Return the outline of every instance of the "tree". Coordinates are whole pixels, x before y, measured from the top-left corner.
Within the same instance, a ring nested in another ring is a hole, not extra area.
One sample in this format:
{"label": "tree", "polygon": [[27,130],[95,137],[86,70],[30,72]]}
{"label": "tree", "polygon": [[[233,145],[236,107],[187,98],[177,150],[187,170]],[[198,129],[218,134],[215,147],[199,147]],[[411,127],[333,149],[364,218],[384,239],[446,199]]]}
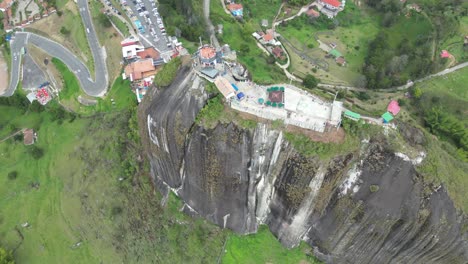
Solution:
{"label": "tree", "polygon": [[317,87],[318,83],[319,83],[319,79],[315,78],[313,75],[309,74],[307,74],[303,81],[304,86],[309,89],[311,89]]}
{"label": "tree", "polygon": [[60,29],[60,33],[66,36],[67,36],[71,33],[70,30],[69,31],[66,27],[62,26]]}
{"label": "tree", "polygon": [[250,50],[250,48],[247,44],[243,43],[242,45],[241,43],[240,50],[242,54],[247,54]]}
{"label": "tree", "polygon": [[412,89],[411,88],[410,92],[412,96],[416,99],[420,99],[423,94],[423,92],[421,88],[417,87]]}
{"label": "tree", "polygon": [[112,25],[110,20],[105,14],[101,13],[98,16],[98,20],[102,26],[104,26],[106,28],[110,28]]}
{"label": "tree", "polygon": [[5,250],[4,248],[0,248],[0,264],[15,264],[15,263],[12,252],[10,251]]}
{"label": "tree", "polygon": [[13,180],[16,179],[18,174],[17,171],[12,171],[8,173],[8,178],[9,180]]}
{"label": "tree", "polygon": [[37,160],[41,158],[44,154],[44,150],[43,149],[36,146],[32,146],[29,151],[32,157]]}

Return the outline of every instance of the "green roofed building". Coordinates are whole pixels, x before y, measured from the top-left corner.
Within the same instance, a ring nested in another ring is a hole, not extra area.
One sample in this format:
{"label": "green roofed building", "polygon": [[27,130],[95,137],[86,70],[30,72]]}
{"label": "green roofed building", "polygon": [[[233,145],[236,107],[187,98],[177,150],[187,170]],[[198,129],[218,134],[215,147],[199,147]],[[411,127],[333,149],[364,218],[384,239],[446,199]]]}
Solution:
{"label": "green roofed building", "polygon": [[333,49],[331,50],[330,50],[329,54],[330,54],[336,58],[341,57],[342,55],[338,50],[334,49]]}
{"label": "green roofed building", "polygon": [[387,112],[385,113],[381,116],[383,118],[384,122],[384,123],[388,123],[395,118],[388,112]]}
{"label": "green roofed building", "polygon": [[356,120],[360,120],[361,116],[360,114],[347,110],[344,113],[345,117],[349,117],[348,118],[358,121]]}

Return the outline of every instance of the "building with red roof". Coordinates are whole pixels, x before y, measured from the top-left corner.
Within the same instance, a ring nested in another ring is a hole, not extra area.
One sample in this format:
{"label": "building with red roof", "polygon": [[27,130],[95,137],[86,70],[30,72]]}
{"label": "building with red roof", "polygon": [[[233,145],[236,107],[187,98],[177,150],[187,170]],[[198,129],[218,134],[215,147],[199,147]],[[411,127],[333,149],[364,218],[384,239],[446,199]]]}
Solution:
{"label": "building with red roof", "polygon": [[320,13],[314,9],[312,8],[310,8],[306,13],[307,16],[311,17],[316,18],[320,16]]}
{"label": "building with red roof", "polygon": [[441,54],[440,55],[441,58],[448,58],[452,55],[446,50],[442,50]]}
{"label": "building with red roof", "polygon": [[227,7],[233,16],[243,16],[243,8],[242,4],[230,3]]}
{"label": "building with red roof", "polygon": [[277,58],[282,58],[283,56],[284,51],[280,48],[282,47],[277,46],[276,47],[272,49],[272,51],[273,55]]}
{"label": "building with red roof", "polygon": [[326,7],[333,10],[333,9],[337,9],[341,6],[341,2],[337,0],[319,0],[320,3]]}
{"label": "building with red roof", "polygon": [[140,61],[133,62],[127,65],[124,69],[125,79],[128,78],[133,82],[133,81],[137,81],[147,77],[149,77],[156,74],[157,70],[155,66],[154,67],[153,59],[149,58],[151,59],[138,60]]}
{"label": "building with red roof", "polygon": [[393,116],[397,115],[399,113],[400,109],[400,107],[397,101],[396,100],[392,100],[389,104],[387,108],[387,111],[393,114]]}
{"label": "building with red roof", "polygon": [[136,55],[142,59],[153,58],[151,59],[156,60],[160,59],[160,54],[157,50],[152,47],[148,48],[147,48],[142,51],[137,51]]}

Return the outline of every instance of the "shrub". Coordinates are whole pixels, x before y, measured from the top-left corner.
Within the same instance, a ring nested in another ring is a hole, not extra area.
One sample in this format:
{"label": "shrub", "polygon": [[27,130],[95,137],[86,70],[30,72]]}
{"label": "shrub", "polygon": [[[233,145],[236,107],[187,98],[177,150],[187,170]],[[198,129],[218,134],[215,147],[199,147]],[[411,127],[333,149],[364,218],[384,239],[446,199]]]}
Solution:
{"label": "shrub", "polygon": [[406,100],[400,98],[400,99],[397,100],[399,105],[401,106],[405,106],[406,104]]}
{"label": "shrub", "polygon": [[379,186],[377,185],[371,185],[369,188],[372,193],[374,193],[378,191],[379,190]]}
{"label": "shrub", "polygon": [[17,134],[16,134],[13,139],[15,140],[13,141],[19,142],[23,140],[23,134],[21,133]]}
{"label": "shrub", "polygon": [[60,30],[60,33],[66,36],[67,36],[71,33],[70,30],[69,30],[63,26],[62,26]]}
{"label": "shrub", "polygon": [[17,171],[12,171],[8,173],[8,179],[10,180],[14,180],[16,179],[18,174]]}
{"label": "shrub", "polygon": [[364,92],[360,92],[357,94],[357,98],[363,101],[366,101],[370,99],[370,97],[368,93]]}
{"label": "shrub", "polygon": [[112,207],[111,211],[111,215],[113,216],[120,215],[123,211],[122,207],[118,206],[113,206],[115,207]]}
{"label": "shrub", "polygon": [[[3,248],[0,247],[0,264],[15,264],[15,259],[14,261],[13,255],[11,251],[8,251]],[[16,1],[15,3],[17,3]]]}
{"label": "shrub", "polygon": [[304,78],[303,83],[305,87],[311,89],[317,87],[319,80],[312,75],[310,74],[309,74]]}
{"label": "shrub", "polygon": [[32,146],[29,150],[29,152],[33,158],[37,160],[43,157],[44,154],[44,150],[43,149],[36,146]]}

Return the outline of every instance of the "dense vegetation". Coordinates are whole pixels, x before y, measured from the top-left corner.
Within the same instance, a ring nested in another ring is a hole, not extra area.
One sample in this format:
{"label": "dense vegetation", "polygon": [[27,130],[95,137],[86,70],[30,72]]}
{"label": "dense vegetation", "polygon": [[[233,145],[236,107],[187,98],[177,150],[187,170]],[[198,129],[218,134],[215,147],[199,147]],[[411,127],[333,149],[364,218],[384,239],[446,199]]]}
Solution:
{"label": "dense vegetation", "polygon": [[159,0],[159,11],[163,18],[169,35],[175,35],[179,37],[181,36],[190,41],[198,42],[200,36],[205,36],[205,28],[206,28],[202,13],[202,1],[200,0],[195,1],[189,0]]}
{"label": "dense vegetation", "polygon": [[15,264],[15,262],[13,258],[12,252],[10,251],[5,250],[5,249],[0,247],[0,264]]}
{"label": "dense vegetation", "polygon": [[181,61],[180,57],[176,57],[178,58],[173,59],[168,63],[163,66],[161,70],[155,77],[154,82],[157,87],[166,87],[170,85],[175,78],[177,74],[177,72],[182,62]]}

